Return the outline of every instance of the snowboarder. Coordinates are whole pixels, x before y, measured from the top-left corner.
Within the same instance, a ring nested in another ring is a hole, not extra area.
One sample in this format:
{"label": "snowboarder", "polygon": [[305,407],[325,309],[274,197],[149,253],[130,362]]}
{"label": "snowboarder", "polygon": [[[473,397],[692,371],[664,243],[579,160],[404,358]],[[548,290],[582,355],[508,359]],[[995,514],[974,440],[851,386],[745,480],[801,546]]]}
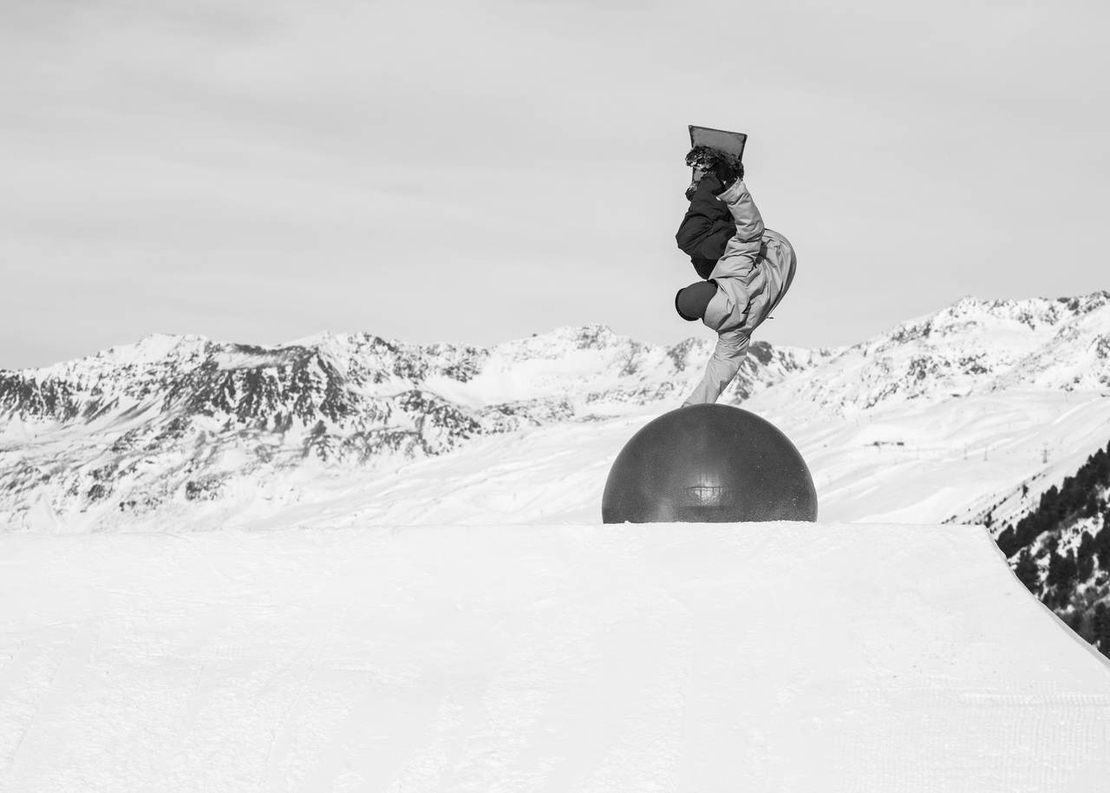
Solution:
{"label": "snowboarder", "polygon": [[701,381],[683,405],[714,403],[736,374],[748,348],[751,334],[769,315],[790,287],[797,263],[794,249],[781,234],[766,228],[744,182],[744,168],[739,159],[722,151],[696,145],[688,154],[685,163],[695,169],[695,179],[686,192],[690,205],[675,236],[678,245],[690,258],[701,280],[678,291],[675,300],[676,311],[687,321],[699,320],[718,333],[718,342]]}

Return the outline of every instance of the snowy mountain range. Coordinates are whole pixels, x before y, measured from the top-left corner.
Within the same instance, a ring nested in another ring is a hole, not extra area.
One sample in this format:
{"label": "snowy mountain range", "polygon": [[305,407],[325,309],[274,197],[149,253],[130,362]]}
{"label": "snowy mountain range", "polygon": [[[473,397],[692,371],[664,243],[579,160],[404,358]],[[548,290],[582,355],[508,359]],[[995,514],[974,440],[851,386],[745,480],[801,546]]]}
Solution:
{"label": "snowy mountain range", "polygon": [[[218,343],[194,336],[157,336],[48,368],[0,372],[0,526],[9,530],[80,531],[260,524],[295,506],[303,516],[354,514],[388,523],[450,518],[454,522],[597,520],[605,470],[627,437],[647,419],[678,405],[700,376],[713,343],[705,336],[668,347],[638,343],[601,326],[567,328],[486,348],[450,344],[410,345],[366,335],[322,335],[274,347]],[[981,519],[989,508],[1000,521],[1067,474],[1110,438],[1110,291],[1075,298],[984,301],[969,298],[849,348],[805,350],[755,342],[737,381],[721,399],[768,416],[794,439],[814,472],[823,519],[916,522]]]}

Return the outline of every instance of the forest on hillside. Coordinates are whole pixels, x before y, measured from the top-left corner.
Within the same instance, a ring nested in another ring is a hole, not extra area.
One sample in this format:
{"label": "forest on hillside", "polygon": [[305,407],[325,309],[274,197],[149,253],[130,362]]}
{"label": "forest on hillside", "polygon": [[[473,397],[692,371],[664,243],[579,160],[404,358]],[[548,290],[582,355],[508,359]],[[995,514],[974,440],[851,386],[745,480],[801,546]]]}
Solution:
{"label": "forest on hillside", "polygon": [[1083,638],[1110,658],[1110,488],[1110,449],[1109,445],[1091,455],[1076,473],[1042,494],[1037,505],[1013,525],[1007,524],[997,536],[997,543],[1009,560],[1013,571],[1027,588]]}

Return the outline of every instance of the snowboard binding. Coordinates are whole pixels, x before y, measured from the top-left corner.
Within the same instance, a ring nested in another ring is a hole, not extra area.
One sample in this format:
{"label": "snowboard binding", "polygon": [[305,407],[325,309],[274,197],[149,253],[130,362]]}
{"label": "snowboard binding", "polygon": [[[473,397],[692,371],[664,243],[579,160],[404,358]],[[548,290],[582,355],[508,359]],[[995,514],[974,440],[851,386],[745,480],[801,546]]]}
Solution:
{"label": "snowboard binding", "polygon": [[727,189],[735,179],[743,179],[744,173],[742,162],[747,136],[743,133],[690,125],[689,130],[691,149],[686,158],[686,164],[692,168],[692,180],[685,197],[690,200],[702,178],[708,173],[713,173],[722,184],[722,189]]}
{"label": "snowboard binding", "polygon": [[693,179],[686,191],[687,200],[691,200],[699,184],[706,174],[712,173],[720,183],[722,192],[744,176],[744,166],[738,157],[727,152],[707,146],[699,145],[692,148],[686,156],[685,164],[693,169],[694,173]]}
{"label": "snowboard binding", "polygon": [[743,166],[739,158],[724,151],[703,145],[692,147],[686,156],[685,165],[701,171],[706,172],[714,170],[716,166],[723,164],[730,167],[734,170],[742,170]]}

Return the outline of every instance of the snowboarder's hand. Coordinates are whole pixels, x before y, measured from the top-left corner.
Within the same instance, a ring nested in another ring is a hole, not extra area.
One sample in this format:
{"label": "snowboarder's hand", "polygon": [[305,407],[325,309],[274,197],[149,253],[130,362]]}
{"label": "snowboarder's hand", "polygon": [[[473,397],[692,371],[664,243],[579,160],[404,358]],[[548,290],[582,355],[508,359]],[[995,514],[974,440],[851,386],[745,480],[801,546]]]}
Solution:
{"label": "snowboarder's hand", "polygon": [[690,184],[685,193],[687,200],[693,201],[696,194],[700,191],[704,192],[708,191],[711,196],[715,196],[723,192],[724,188],[718,178],[712,170],[698,175]]}
{"label": "snowboarder's hand", "polygon": [[737,181],[743,179],[744,169],[742,164],[738,163],[733,164],[722,159],[715,163],[712,169],[712,173],[722,185],[722,192]]}
{"label": "snowboarder's hand", "polygon": [[708,188],[719,190],[719,186],[712,172],[703,173],[699,172],[687,188],[686,187],[685,196],[688,201],[693,201],[697,193],[701,190]]}

